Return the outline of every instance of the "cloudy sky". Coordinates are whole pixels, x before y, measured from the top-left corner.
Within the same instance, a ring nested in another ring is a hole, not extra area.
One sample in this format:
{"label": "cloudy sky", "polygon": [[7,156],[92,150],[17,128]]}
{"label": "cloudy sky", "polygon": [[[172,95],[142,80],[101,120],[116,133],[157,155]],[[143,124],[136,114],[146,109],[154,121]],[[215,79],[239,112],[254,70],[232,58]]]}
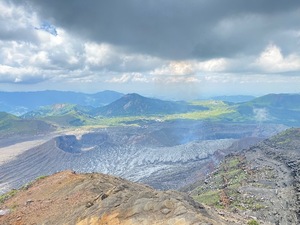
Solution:
{"label": "cloudy sky", "polygon": [[249,1],[235,0],[163,0],[159,1],[149,0],[50,0],[30,0],[26,1],[0,0],[0,91],[68,90],[86,92],[95,92],[109,89],[125,93],[136,92],[149,96],[183,99],[215,95],[247,94],[260,95],[268,93],[291,92],[300,93],[300,0],[253,0]]}

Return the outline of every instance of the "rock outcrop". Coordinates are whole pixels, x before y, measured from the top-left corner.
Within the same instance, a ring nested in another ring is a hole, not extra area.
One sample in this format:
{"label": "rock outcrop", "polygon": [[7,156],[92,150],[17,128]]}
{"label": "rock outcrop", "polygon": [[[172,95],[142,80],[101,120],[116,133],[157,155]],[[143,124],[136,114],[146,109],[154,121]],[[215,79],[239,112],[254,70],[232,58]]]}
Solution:
{"label": "rock outcrop", "polygon": [[246,150],[227,155],[220,166],[202,182],[200,181],[192,187],[191,195],[197,200],[201,202],[217,208],[222,208],[240,215],[246,215],[260,221],[260,224],[299,224],[300,218],[300,129],[289,129],[264,141]]}
{"label": "rock outcrop", "polygon": [[227,221],[211,210],[200,204],[195,202],[187,195],[174,191],[157,191],[147,186],[127,181],[123,179],[101,174],[76,174],[71,171],[64,171],[47,177],[38,179],[31,184],[15,192],[13,196],[7,199],[0,206],[1,213],[0,218],[0,224],[6,225],[11,224],[75,224],[79,225],[108,224],[143,224],[148,225],[159,224],[163,225],[188,224],[209,224],[213,225],[230,224],[240,224],[233,221]]}

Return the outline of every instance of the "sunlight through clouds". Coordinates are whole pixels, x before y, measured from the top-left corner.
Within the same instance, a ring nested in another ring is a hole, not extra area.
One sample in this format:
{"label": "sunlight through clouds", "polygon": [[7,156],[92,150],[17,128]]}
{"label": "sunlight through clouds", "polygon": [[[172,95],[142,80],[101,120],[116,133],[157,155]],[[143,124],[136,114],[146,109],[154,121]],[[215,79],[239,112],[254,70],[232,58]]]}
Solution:
{"label": "sunlight through clouds", "polygon": [[225,59],[210,59],[212,60],[202,61],[197,61],[193,60],[185,61],[172,61],[168,64],[163,66],[163,67],[155,69],[151,74],[156,75],[189,75],[196,74],[199,72],[218,72],[225,71],[228,63]]}
{"label": "sunlight through clouds", "polygon": [[284,72],[295,71],[300,70],[300,56],[295,54],[291,54],[284,57],[279,47],[273,44],[270,44],[261,54],[258,59],[257,58],[256,64],[265,71],[268,72]]}

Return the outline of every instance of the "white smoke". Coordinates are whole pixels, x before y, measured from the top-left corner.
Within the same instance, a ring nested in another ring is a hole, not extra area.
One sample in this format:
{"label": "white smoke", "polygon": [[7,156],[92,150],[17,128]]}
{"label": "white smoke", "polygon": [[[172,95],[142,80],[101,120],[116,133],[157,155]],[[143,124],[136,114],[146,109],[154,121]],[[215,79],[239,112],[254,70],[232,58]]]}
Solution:
{"label": "white smoke", "polygon": [[256,121],[261,122],[262,122],[270,120],[270,116],[267,109],[265,108],[254,108],[253,110],[254,116]]}

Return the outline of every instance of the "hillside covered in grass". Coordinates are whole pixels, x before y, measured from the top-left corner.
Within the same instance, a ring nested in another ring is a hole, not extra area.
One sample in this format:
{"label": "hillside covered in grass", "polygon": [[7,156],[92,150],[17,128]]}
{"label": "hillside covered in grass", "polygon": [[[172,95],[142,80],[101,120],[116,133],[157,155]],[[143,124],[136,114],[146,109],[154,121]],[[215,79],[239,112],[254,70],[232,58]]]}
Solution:
{"label": "hillside covered in grass", "polygon": [[206,100],[186,102],[180,101],[165,101],[157,99],[149,98],[136,94],[128,94],[105,106],[97,107],[66,103],[59,103],[52,105],[44,106],[27,113],[22,116],[23,119],[37,120],[41,120],[59,127],[100,126],[108,126],[141,125],[151,122],[159,122],[182,120],[192,120],[242,124],[240,123],[263,124],[275,124],[289,126],[296,126],[300,125],[300,106],[299,95],[295,94],[291,95],[287,94],[273,94],[260,97],[247,102],[239,103],[233,103],[216,100]]}
{"label": "hillside covered in grass", "polygon": [[35,135],[49,132],[54,130],[54,127],[48,123],[45,122],[40,120],[26,119],[22,119],[13,115],[4,112],[0,112],[0,137],[4,138],[5,137],[12,135]]}

